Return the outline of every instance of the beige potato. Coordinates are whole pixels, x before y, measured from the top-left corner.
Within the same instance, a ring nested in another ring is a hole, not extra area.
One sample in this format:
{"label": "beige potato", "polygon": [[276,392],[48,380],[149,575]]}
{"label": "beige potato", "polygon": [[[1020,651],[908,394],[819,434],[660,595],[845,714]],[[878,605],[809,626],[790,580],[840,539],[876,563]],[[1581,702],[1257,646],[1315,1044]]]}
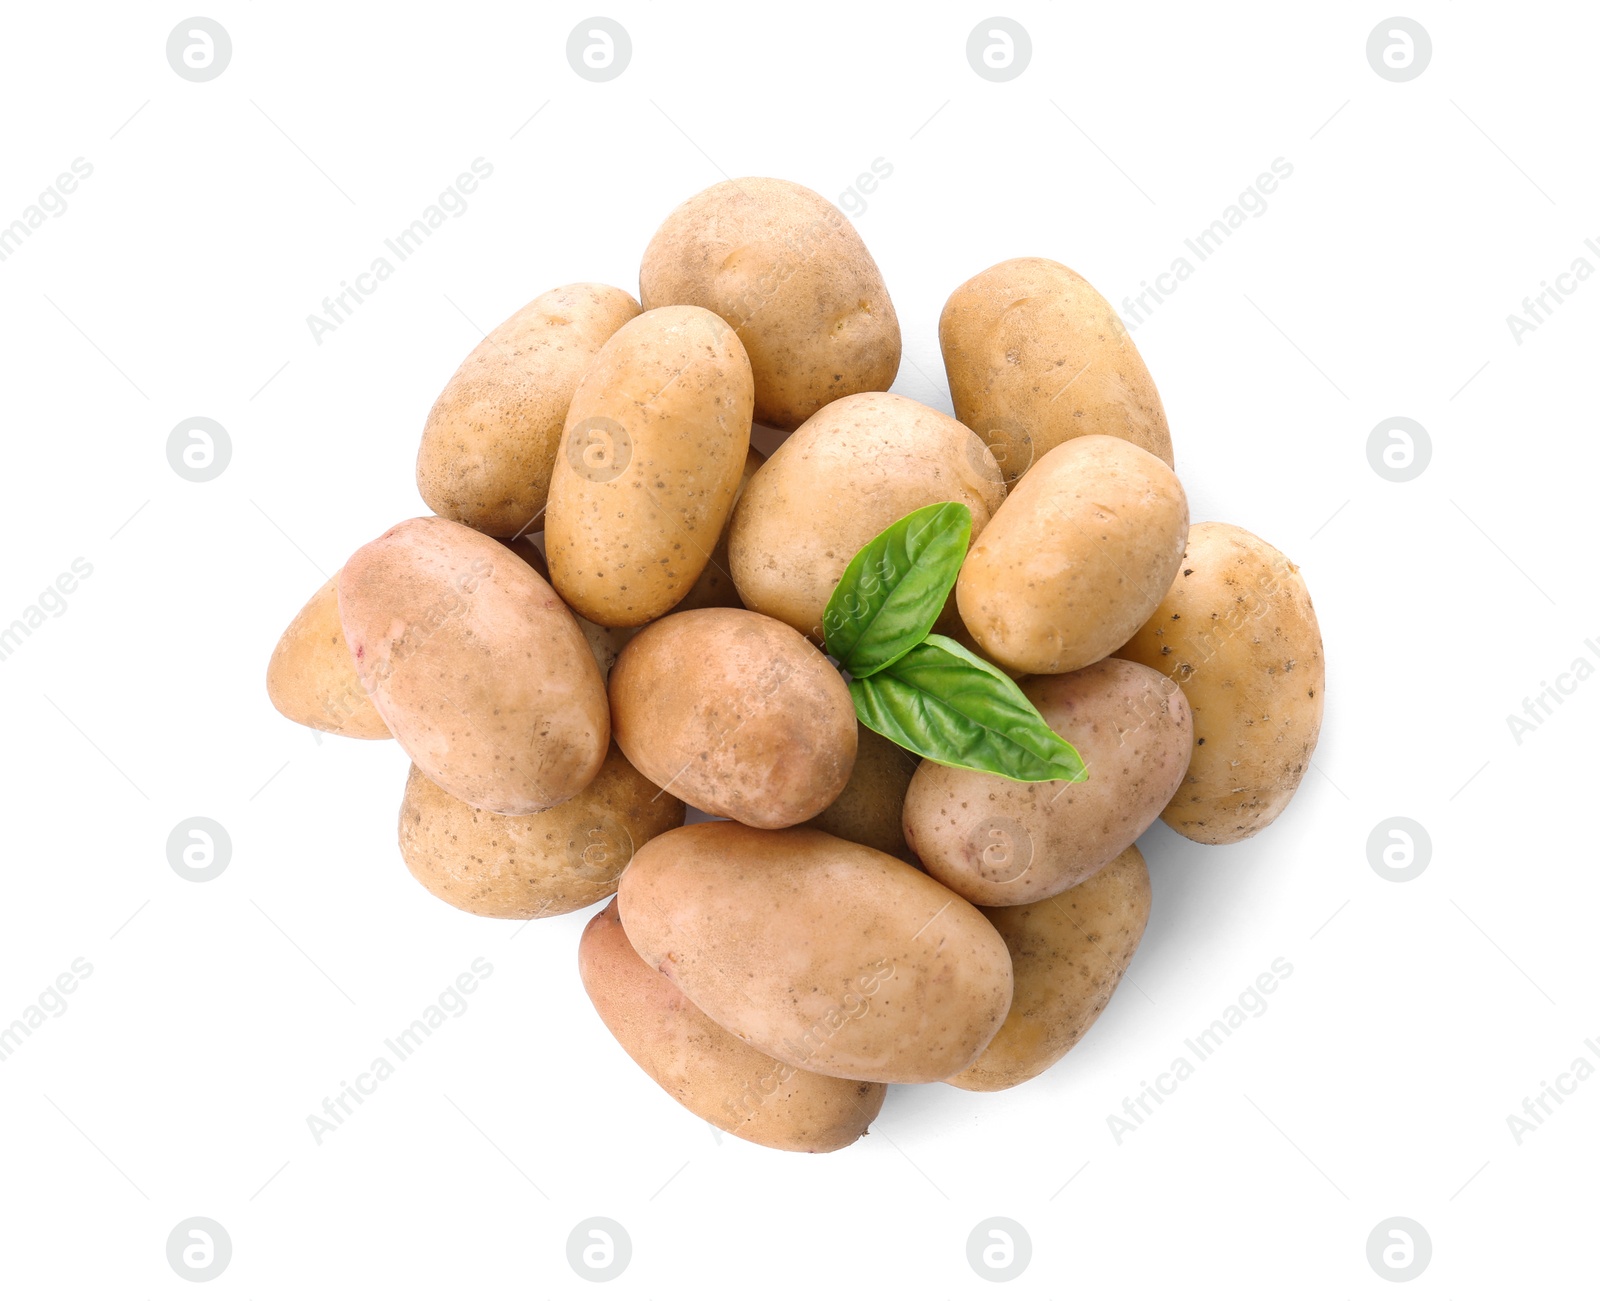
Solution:
{"label": "beige potato", "polygon": [[1221,523],[1200,523],[1191,530],[1177,577],[1156,610],[1118,654],[1163,672],[1180,685],[1193,710],[1195,742],[1186,775],[1161,819],[1186,838],[1208,844],[1231,844],[1258,833],[1282,813],[1304,777],[1318,738],[1324,706],[1325,667],[1321,634],[1309,592],[1298,568],[1276,549],[1244,529]]}
{"label": "beige potato", "polygon": [[971,431],[947,415],[895,393],[863,393],[831,403],[790,436],[751,479],[734,514],[728,541],[733,578],[746,607],[779,619],[821,643],[823,611],[850,561],[872,538],[915,509],[947,500],[964,504],[972,511],[974,539],[986,528],[1005,497],[998,467]]}
{"label": "beige potato", "polygon": [[609,743],[609,715],[604,684],[582,632],[550,586],[498,542],[463,525],[436,516],[404,521],[353,554],[338,577],[338,600],[342,625],[363,687],[404,750],[421,771],[453,797],[490,812],[518,815],[540,812],[583,791],[600,769]]}
{"label": "beige potato", "polygon": [[969,552],[955,588],[960,617],[987,657],[1009,670],[1040,674],[1065,674],[1103,659],[1132,635],[1159,604],[1177,570],[1188,528],[1188,507],[1182,484],[1162,461],[1123,439],[1085,434],[1049,451],[1017,484]]}
{"label": "beige potato", "polygon": [[641,310],[637,301],[625,291],[594,282],[565,285],[540,295],[496,328],[465,358],[434,404],[424,427],[416,468],[418,491],[433,512],[494,536],[511,537],[531,527],[543,510],[570,400],[583,373],[602,345]]}
{"label": "beige potato", "polygon": [[657,838],[638,851],[620,883],[618,901],[627,936],[643,959],[667,977],[713,1020],[765,1054],[820,1074],[890,1083],[941,1080],[957,1074],[975,1061],[1000,1027],[1011,1002],[1011,961],[1003,940],[978,910],[908,864],[874,850],[809,829],[761,831],[727,821],[689,825]]}
{"label": "beige potato", "polygon": [[267,690],[274,707],[290,720],[315,729],[361,739],[387,739],[392,735],[362,687],[339,620],[336,573],[308,600],[283,633],[272,654],[267,671]]}
{"label": "beige potato", "polygon": [[588,922],[579,945],[579,968],[583,984],[602,1020],[629,1056],[665,1091],[694,1114],[729,1133],[761,1145],[786,1151],[827,1152],[844,1148],[862,1136],[881,1109],[886,1091],[884,1084],[846,1080],[800,1070],[756,1050],[716,1024],[667,979],[640,958],[625,935],[615,899]]}
{"label": "beige potato", "polygon": [[[610,672],[620,652],[637,630],[630,628],[607,628],[594,623],[574,613],[574,618],[585,638],[601,672],[602,680],[608,681]],[[504,545],[530,566],[548,583],[550,578],[547,560],[541,547],[543,537],[541,533],[536,535],[525,534],[520,537],[500,540]]]}
{"label": "beige potato", "polygon": [[545,548],[554,587],[579,615],[606,627],[636,627],[664,615],[690,592],[713,553],[738,493],[749,447],[752,389],[749,363],[739,339],[718,316],[696,306],[673,306],[647,311],[626,324],[599,350],[573,395],[552,480],[545,522]]}
{"label": "beige potato", "polygon": [[640,844],[684,822],[685,805],[640,775],[613,744],[594,780],[575,797],[543,812],[524,816],[507,816],[478,809],[447,794],[412,765],[398,819],[401,854],[414,877],[435,896],[467,912],[486,917],[526,919],[563,914],[592,905],[615,891],[617,880]]}
{"label": "beige potato", "polygon": [[857,724],[848,687],[824,655],[786,625],[746,610],[711,608],[671,615],[640,631],[620,654],[609,681],[613,723],[618,744],[640,772],[698,809],[758,827],[785,828],[810,818],[830,805],[849,781],[857,746]]}
{"label": "beige potato", "polygon": [[756,420],[778,429],[793,430],[827,404],[848,394],[889,389],[898,371],[901,353],[900,329],[881,274],[852,225],[835,206],[811,190],[788,181],[746,177],[714,185],[676,208],[657,231],[645,252],[640,271],[640,298],[647,309],[673,304],[693,304],[715,312],[737,330],[754,372]]}
{"label": "beige potato", "polygon": [[1059,263],[1041,258],[1018,258],[995,265],[955,289],[940,315],[939,336],[956,417],[976,432],[997,457],[1009,485],[1060,443],[1084,435],[1106,435],[1125,439],[1172,466],[1173,452],[1167,420],[1156,386],[1117,313],[1080,275]]}
{"label": "beige potato", "polygon": [[931,876],[981,907],[1020,905],[1048,898],[1091,878],[1132,844],[1159,817],[1185,776],[1193,741],[1193,722],[1183,691],[1161,673],[1129,660],[1107,659],[1071,674],[1025,678],[1021,688],[1052,729],[1076,747],[1087,769],[1086,781],[1027,783],[923,760],[904,799],[903,820],[906,841]]}
{"label": "beige potato", "polygon": [[[729,544],[733,511],[732,511],[707,564],[691,589],[673,609],[672,613],[701,608],[744,608],[732,578]],[[736,496],[733,510],[754,473],[764,464],[767,458],[752,446],[748,452],[744,470]]]}
{"label": "beige potato", "polygon": [[902,831],[902,809],[908,788],[919,762],[918,758],[864,725],[859,725],[854,766],[846,786],[828,807],[803,825],[908,861],[915,861]]}
{"label": "beige potato", "polygon": [[1147,925],[1152,892],[1145,862],[1138,848],[1130,846],[1105,868],[1064,893],[1032,904],[982,909],[1005,941],[1013,962],[1015,994],[1004,1024],[980,1058],[970,1068],[949,1078],[948,1083],[973,1091],[995,1091],[1012,1087],[1040,1075],[1078,1043],[1104,1010],[1132,959]]}

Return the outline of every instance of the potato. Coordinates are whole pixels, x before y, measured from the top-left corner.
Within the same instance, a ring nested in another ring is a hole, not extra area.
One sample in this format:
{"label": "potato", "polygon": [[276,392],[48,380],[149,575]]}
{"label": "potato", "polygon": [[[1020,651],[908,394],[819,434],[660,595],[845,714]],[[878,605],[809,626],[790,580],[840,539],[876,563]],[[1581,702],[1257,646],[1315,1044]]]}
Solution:
{"label": "potato", "polygon": [[539,296],[493,330],[461,364],[436,401],[425,424],[416,469],[418,489],[425,502],[436,513],[494,536],[510,537],[530,528],[544,509],[569,402],[585,369],[603,344],[641,309],[627,292],[599,283],[562,285]]}
{"label": "potato", "polygon": [[900,328],[881,275],[853,226],[831,203],[809,189],[784,180],[747,177],[720,183],[696,195],[670,213],[645,250],[640,273],[641,300],[647,309],[672,304],[692,304],[714,311],[737,330],[754,372],[756,421],[779,429],[792,431],[828,403],[856,392],[887,390],[898,374],[901,352]]}
{"label": "potato", "polygon": [[828,1152],[848,1146],[864,1134],[881,1109],[886,1091],[884,1084],[844,1080],[800,1070],[756,1050],[716,1024],[637,954],[625,934],[615,899],[588,922],[579,945],[579,968],[584,987],[602,1020],[629,1056],[664,1090],[694,1114],[725,1131],[761,1145],[787,1151]]}
{"label": "potato", "polygon": [[1009,485],[1060,443],[1084,435],[1106,435],[1125,439],[1172,466],[1173,452],[1166,416],[1154,381],[1116,312],[1086,280],[1063,265],[1040,257],[1005,261],[968,280],[951,294],[940,317],[939,336],[955,413],[994,452]]}
{"label": "potato", "polygon": [[465,911],[484,917],[526,919],[557,915],[588,907],[615,892],[616,882],[637,848],[653,837],[682,824],[686,810],[681,802],[641,776],[612,744],[596,777],[580,794],[544,812],[523,816],[507,816],[478,809],[445,793],[414,765],[410,769],[399,817],[400,852],[413,876],[435,896]]}
{"label": "potato", "polygon": [[600,770],[609,743],[609,713],[600,672],[575,621],[548,584],[495,540],[439,516],[404,521],[353,554],[338,577],[338,600],[342,624],[363,688],[416,767],[448,793],[478,808],[510,815],[536,814],[581,792]]}
{"label": "potato", "polygon": [[[701,608],[743,608],[732,578],[729,545],[732,515],[730,510],[730,516],[706,566],[687,595],[674,607],[672,613]],[[752,446],[748,452],[744,470],[735,500],[734,508],[753,475],[768,459]]]}
{"label": "potato", "polygon": [[1089,434],[1068,441],[1046,454],[1018,483],[969,552],[955,589],[961,618],[987,657],[1009,670],[1040,674],[1068,673],[1104,658],[1131,636],[1158,605],[1176,573],[1188,527],[1188,508],[1183,488],[1169,467],[1126,440]]}
{"label": "potato", "polygon": [[618,744],[640,772],[700,810],[766,829],[792,826],[821,812],[842,792],[850,776],[857,745],[857,725],[849,689],[825,656],[785,624],[745,610],[710,608],[671,615],[639,632],[621,653],[610,677],[613,724]]}
{"label": "potato", "polygon": [[813,830],[761,831],[728,821],[687,825],[657,838],[638,851],[620,883],[618,901],[627,936],[643,959],[667,977],[713,1020],[765,1054],[820,1074],[890,1083],[941,1080],[968,1068],[993,1038],[1011,1005],[1012,967],[1004,942],[976,908],[899,859]]}
{"label": "potato", "polygon": [[875,536],[917,508],[944,501],[963,502],[972,512],[974,538],[985,528],[1005,497],[997,465],[972,432],[950,417],[902,395],[865,392],[830,404],[798,429],[751,479],[735,511],[728,541],[733,578],[746,607],[782,620],[820,643],[824,609],[851,559]]}
{"label": "potato", "polygon": [[[574,618],[585,638],[601,672],[602,680],[608,680],[610,672],[620,652],[637,630],[629,628],[605,628],[575,614]],[[548,562],[541,548],[542,534],[525,534],[519,537],[499,541],[535,570],[545,581],[549,582]]]}
{"label": "potato", "polygon": [[1118,654],[1164,672],[1181,686],[1193,710],[1195,742],[1185,778],[1161,819],[1181,835],[1205,844],[1235,843],[1261,831],[1285,809],[1305,774],[1320,731],[1324,702],[1325,668],[1320,631],[1310,595],[1297,567],[1276,549],[1244,529],[1221,523],[1200,523],[1191,530],[1176,580],[1145,623]]}
{"label": "potato", "polygon": [[902,810],[907,790],[918,765],[918,758],[867,727],[859,725],[854,766],[845,788],[825,810],[808,820],[804,825],[912,862],[913,858],[902,831]]}
{"label": "potato", "polygon": [[1184,778],[1193,742],[1192,718],[1183,691],[1159,672],[1126,660],[1108,659],[1070,674],[1027,678],[1021,688],[1052,729],[1076,747],[1088,770],[1085,782],[1029,782],[923,761],[908,789],[903,812],[905,839],[930,875],[973,903],[986,906],[1021,905],[1048,898],[1093,876],[1125,850],[1157,819]]}
{"label": "potato", "polygon": [[1079,1042],[1107,1005],[1136,951],[1149,917],[1151,893],[1148,871],[1140,851],[1131,845],[1104,869],[1062,894],[1030,904],[982,910],[1004,939],[1013,961],[1015,994],[1004,1024],[980,1058],[968,1069],[949,1078],[948,1083],[973,1091],[996,1091],[1020,1084],[1041,1074]]}
{"label": "potato", "polygon": [[716,315],[695,306],[674,306],[648,311],[628,322],[601,348],[574,393],[552,481],[545,523],[545,547],[554,586],[580,616],[607,627],[636,627],[665,614],[690,592],[709,560],[731,512],[748,454],[753,386],[747,357],[736,335]]}
{"label": "potato", "polygon": [[290,720],[315,729],[361,739],[387,739],[392,734],[362,688],[339,620],[336,574],[310,598],[284,631],[272,654],[267,671],[267,690],[274,707]]}

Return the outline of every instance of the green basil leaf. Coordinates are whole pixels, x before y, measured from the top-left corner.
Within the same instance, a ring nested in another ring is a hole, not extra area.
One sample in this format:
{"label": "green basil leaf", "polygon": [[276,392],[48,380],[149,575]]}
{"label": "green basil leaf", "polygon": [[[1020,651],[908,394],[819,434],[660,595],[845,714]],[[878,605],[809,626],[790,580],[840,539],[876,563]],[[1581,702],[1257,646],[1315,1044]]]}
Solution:
{"label": "green basil leaf", "polygon": [[879,672],[924,640],[941,613],[963,563],[971,537],[972,515],[964,504],[947,502],[926,506],[900,519],[862,548],[851,561],[831,597],[824,614],[823,629],[827,650],[853,678],[864,678]]}
{"label": "green basil leaf", "polygon": [[1025,782],[1085,780],[1087,770],[1074,747],[1054,733],[1014,681],[952,640],[934,634],[875,675],[853,680],[849,686],[860,722],[906,749],[947,766],[992,773]]}

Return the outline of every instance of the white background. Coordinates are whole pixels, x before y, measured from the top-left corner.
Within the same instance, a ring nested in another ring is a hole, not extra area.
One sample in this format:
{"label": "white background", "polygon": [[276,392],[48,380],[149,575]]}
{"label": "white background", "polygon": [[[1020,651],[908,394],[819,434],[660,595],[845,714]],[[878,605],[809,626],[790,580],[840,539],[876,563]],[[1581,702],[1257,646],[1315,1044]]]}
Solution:
{"label": "white background", "polygon": [[[10,223],[80,156],[94,173],[0,268],[6,495],[0,625],[18,616],[79,556],[94,572],[1,667],[7,824],[0,926],[0,1025],[82,956],[94,973],[1,1067],[0,1293],[12,1297],[191,1297],[164,1254],[174,1224],[205,1215],[227,1228],[233,1263],[200,1294],[225,1297],[867,1296],[1389,1296],[1365,1255],[1368,1232],[1391,1215],[1424,1225],[1433,1260],[1404,1296],[1482,1298],[1591,1291],[1600,1079],[1585,1082],[1519,1146],[1505,1119],[1581,1055],[1598,1066],[1594,848],[1575,828],[1594,804],[1596,684],[1586,682],[1519,745],[1505,720],[1600,637],[1593,576],[1594,368],[1600,285],[1590,280],[1518,345],[1505,318],[1598,239],[1594,8],[1419,4],[1433,62],[1404,85],[1379,78],[1364,51],[1382,6],[1015,5],[1033,61],[1010,83],[981,80],[964,55],[982,6],[612,4],[634,47],[622,77],[592,85],[567,65],[566,36],[590,11],[565,5],[217,5],[234,56],[214,82],[180,80],[164,57],[176,7],[8,5],[0,51],[0,223]],[[1148,832],[1154,915],[1126,982],[1090,1036],[1048,1075],[1007,1095],[896,1087],[867,1139],[829,1157],[776,1154],[715,1133],[656,1089],[606,1035],[575,976],[581,914],[519,927],[452,912],[411,880],[394,845],[405,759],[393,745],[315,737],[272,712],[262,685],[269,650],[302,601],[358,545],[423,508],[411,477],[419,430],[434,396],[483,331],[553,284],[591,278],[636,290],[639,253],[669,208],[725,175],[781,175],[836,198],[879,157],[894,169],[856,222],[893,293],[907,344],[897,390],[947,410],[935,322],[952,287],[1002,257],[1059,258],[1120,303],[1281,156],[1294,175],[1135,335],[1163,395],[1193,516],[1245,525],[1303,566],[1327,638],[1328,714],[1314,769],[1289,812],[1253,841],[1216,849]],[[319,1147],[305,1120],[480,955],[495,971],[455,1019]],[[495,170],[457,216],[320,345],[305,319],[480,156]],[[1279,956],[1294,972],[1245,1027],[1119,1146],[1106,1121]],[[168,831],[194,814],[221,821],[234,842],[230,867],[211,884],[186,883],[166,863]],[[984,1282],[966,1262],[969,1230],[997,1214],[1025,1226],[1033,1261],[1015,1283]],[[167,433],[195,414],[222,422],[234,449],[222,476],[196,485],[168,468]],[[1396,414],[1424,424],[1434,453],[1421,477],[1395,485],[1368,466],[1368,432]],[[1434,845],[1426,872],[1396,885],[1368,865],[1367,835],[1394,814],[1422,822]],[[595,1214],[626,1226],[633,1263],[603,1287],[568,1267],[567,1233]]]}

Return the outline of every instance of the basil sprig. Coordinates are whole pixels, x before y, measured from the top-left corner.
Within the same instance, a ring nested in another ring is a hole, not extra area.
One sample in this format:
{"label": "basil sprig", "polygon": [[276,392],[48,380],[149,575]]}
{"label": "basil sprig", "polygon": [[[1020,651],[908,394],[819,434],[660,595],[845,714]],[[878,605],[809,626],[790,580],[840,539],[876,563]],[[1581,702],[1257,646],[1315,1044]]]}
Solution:
{"label": "basil sprig", "polygon": [[950,638],[931,633],[959,573],[971,535],[971,512],[960,503],[941,503],[912,512],[868,543],[849,564],[827,607],[823,625],[827,649],[851,676],[850,691],[860,722],[907,750],[944,765],[996,774],[1023,782],[1084,781],[1087,771],[1076,749],[1051,729],[1012,679]]}

